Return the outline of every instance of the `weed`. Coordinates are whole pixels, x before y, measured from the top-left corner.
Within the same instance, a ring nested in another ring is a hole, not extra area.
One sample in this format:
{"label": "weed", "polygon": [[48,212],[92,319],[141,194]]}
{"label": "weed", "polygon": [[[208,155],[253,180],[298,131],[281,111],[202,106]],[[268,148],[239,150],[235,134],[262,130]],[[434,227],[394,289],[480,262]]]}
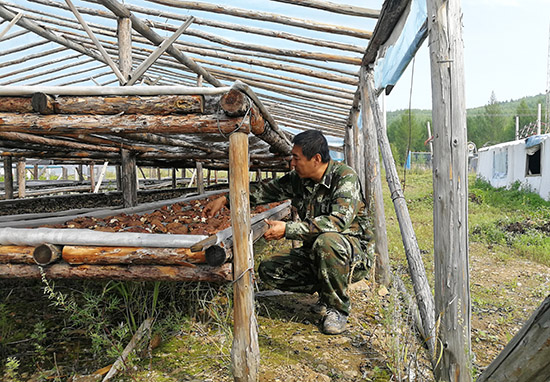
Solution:
{"label": "weed", "polygon": [[4,373],[3,378],[4,382],[20,382],[18,370],[20,366],[20,361],[17,359],[13,357],[8,357],[6,361]]}
{"label": "weed", "polygon": [[46,328],[43,322],[39,320],[34,326],[34,330],[30,337],[33,341],[34,353],[34,357],[39,364],[43,363],[46,359],[46,350],[44,344],[46,337]]}

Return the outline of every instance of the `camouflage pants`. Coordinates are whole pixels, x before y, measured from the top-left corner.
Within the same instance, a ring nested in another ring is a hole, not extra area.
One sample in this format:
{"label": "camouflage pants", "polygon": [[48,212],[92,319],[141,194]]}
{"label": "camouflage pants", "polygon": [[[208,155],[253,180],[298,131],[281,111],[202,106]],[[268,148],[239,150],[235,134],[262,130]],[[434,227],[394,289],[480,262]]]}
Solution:
{"label": "camouflage pants", "polygon": [[[362,250],[357,238],[331,232],[320,234],[311,246],[305,245],[299,248],[291,249],[290,253],[276,256],[262,262],[259,266],[258,272],[260,277],[266,284],[281,290],[312,294],[317,291],[321,301],[328,306],[349,314],[350,302],[347,292],[351,267],[351,259],[355,258],[354,252]],[[352,281],[357,281],[366,276],[367,269],[359,269],[354,272]]]}

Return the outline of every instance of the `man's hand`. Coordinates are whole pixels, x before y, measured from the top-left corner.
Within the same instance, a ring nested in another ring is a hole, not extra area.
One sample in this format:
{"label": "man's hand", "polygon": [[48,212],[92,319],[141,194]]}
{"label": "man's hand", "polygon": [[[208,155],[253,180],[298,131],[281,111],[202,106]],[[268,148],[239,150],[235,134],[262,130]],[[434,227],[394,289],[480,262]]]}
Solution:
{"label": "man's hand", "polygon": [[225,205],[228,199],[224,196],[222,196],[209,202],[206,205],[202,211],[202,217],[206,217],[211,218],[215,216]]}
{"label": "man's hand", "polygon": [[264,219],[264,221],[269,227],[267,231],[263,235],[266,240],[277,240],[283,238],[285,233],[286,224],[282,221],[280,221]]}

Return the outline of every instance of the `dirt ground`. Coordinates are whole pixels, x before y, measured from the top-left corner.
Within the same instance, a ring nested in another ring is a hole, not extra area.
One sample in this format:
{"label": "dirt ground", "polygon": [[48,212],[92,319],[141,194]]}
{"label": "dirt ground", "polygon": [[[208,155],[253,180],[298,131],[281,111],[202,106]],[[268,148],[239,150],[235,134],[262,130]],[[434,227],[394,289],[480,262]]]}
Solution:
{"label": "dirt ground", "polygon": [[[353,306],[347,330],[342,335],[326,336],[319,331],[320,318],[308,309],[316,300],[316,296],[268,291],[258,292],[256,300],[260,357],[260,382],[337,381],[347,382],[364,381],[405,381],[413,378],[417,381],[433,381],[423,347],[415,336],[406,308],[392,289],[387,289],[366,279],[353,285],[350,292]],[[472,337],[473,363],[477,373],[487,366],[498,354],[550,291],[550,268],[526,260],[507,256],[487,247],[484,256],[472,256],[470,260],[472,299]],[[149,357],[144,357],[143,370],[124,373],[114,380],[127,381],[232,381],[229,365],[228,350],[231,339],[222,333],[208,329],[208,324],[196,323],[188,329],[164,337]],[[0,281],[3,308],[16,300],[20,307],[11,311],[11,316],[3,318],[12,320],[11,329],[25,331],[25,327],[34,326],[40,321],[47,322],[47,334],[52,337],[41,356],[56,359],[60,367],[71,358],[72,366],[78,368],[78,362],[89,363],[94,357],[83,338],[84,334],[75,329],[68,338],[59,336],[60,328],[68,324],[63,316],[56,316],[56,310],[42,294],[39,283],[22,282],[19,289],[14,281]],[[212,352],[212,344],[226,342],[206,357],[225,357],[223,363],[195,372],[190,365],[182,368],[182,364],[197,362],[206,355],[193,355],[189,341],[191,336],[204,345],[207,353]],[[24,337],[13,343],[5,344],[0,336],[3,357],[15,352],[23,355],[34,352],[32,337]],[[45,380],[44,374],[27,372],[19,376],[19,381],[76,381],[99,380],[76,378],[68,373],[55,379],[55,373]],[[107,365],[96,364],[97,369]]]}

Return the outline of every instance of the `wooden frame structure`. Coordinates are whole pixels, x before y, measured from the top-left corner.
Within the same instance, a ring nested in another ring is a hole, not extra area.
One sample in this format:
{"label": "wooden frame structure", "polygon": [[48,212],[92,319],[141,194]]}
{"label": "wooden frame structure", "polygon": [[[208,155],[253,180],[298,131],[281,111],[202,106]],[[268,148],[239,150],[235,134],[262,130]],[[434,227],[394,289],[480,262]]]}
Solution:
{"label": "wooden frame structure", "polygon": [[[146,8],[115,0],[81,0],[76,6],[69,0],[27,0],[16,4],[8,0],[0,0],[0,57],[0,153],[9,169],[13,160],[26,157],[45,158],[64,163],[87,163],[107,160],[122,167],[121,181],[126,207],[136,205],[135,165],[178,168],[230,169],[231,200],[234,225],[234,258],[236,281],[236,325],[232,355],[235,381],[257,381],[258,354],[251,296],[251,266],[249,205],[245,196],[249,169],[286,170],[290,145],[287,131],[317,129],[335,139],[343,139],[346,159],[365,180],[367,194],[376,212],[377,274],[381,283],[390,284],[390,278],[381,195],[378,141],[402,233],[421,320],[419,329],[433,355],[435,351],[436,310],[447,320],[440,340],[446,344],[436,375],[444,379],[453,373],[467,382],[469,334],[451,329],[458,323],[469,330],[469,299],[466,279],[449,278],[453,287],[436,291],[438,304],[434,303],[392,159],[380,108],[372,74],[384,44],[397,34],[413,0],[385,0],[380,11],[316,0],[258,2],[254,9],[182,0],[149,0]],[[464,246],[464,191],[467,186],[460,183],[459,189],[451,188],[454,199],[444,199],[439,206],[452,209],[460,250],[437,263],[437,273],[446,281],[445,266],[454,264],[467,273],[467,250]],[[444,12],[457,16],[459,0],[443,1],[429,0],[433,41],[454,41],[460,30]],[[448,134],[447,126],[461,126],[460,91],[452,95],[452,116],[445,107],[437,117],[441,136],[455,138],[454,151],[461,153],[463,141],[459,131]],[[433,73],[443,62],[461,66],[461,50],[434,44],[433,57],[453,51],[453,60],[432,59]],[[461,164],[442,159],[437,165],[461,175]],[[446,256],[446,239],[436,244],[438,255]],[[460,83],[460,70],[451,80],[453,92]],[[446,184],[434,175],[434,182],[444,189],[457,186]],[[458,292],[460,303],[447,312],[446,304],[455,301]],[[434,74],[434,89],[447,93]],[[13,194],[13,180],[8,180],[5,189]],[[308,18],[289,16],[307,10]],[[438,38],[436,33],[450,30],[452,34]],[[359,131],[359,112],[365,129]],[[434,97],[434,111],[440,106]],[[342,151],[338,143],[331,148]],[[359,158],[371,158],[368,164]]]}

